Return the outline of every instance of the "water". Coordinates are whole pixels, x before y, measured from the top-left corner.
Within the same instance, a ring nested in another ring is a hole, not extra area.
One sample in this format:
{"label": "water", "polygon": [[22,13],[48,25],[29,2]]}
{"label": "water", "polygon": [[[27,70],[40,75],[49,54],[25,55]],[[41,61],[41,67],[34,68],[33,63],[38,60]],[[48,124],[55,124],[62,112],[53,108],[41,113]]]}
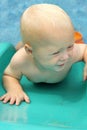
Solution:
{"label": "water", "polygon": [[21,0],[23,1],[19,0],[0,0],[0,42],[9,42],[15,45],[17,44],[17,42],[21,40],[20,31],[20,19],[23,12],[26,8],[33,4],[42,3],[47,3],[56,4],[60,6],[62,8],[68,13],[71,18],[73,23],[76,30],[80,31],[83,35],[85,41],[87,44],[87,32],[86,34],[87,28],[87,0],[82,1],[80,0]]}

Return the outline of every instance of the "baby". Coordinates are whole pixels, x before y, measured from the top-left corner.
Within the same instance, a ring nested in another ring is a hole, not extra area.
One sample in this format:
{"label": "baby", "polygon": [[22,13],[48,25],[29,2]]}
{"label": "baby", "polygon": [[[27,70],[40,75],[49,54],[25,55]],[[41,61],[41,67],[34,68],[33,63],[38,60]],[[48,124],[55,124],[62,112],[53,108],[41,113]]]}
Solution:
{"label": "baby", "polygon": [[20,82],[21,77],[24,75],[31,81],[36,83],[40,82],[51,83],[56,83],[61,81],[65,78],[71,67],[73,63],[83,60],[86,62],[84,70],[84,80],[86,80],[87,78],[87,56],[86,58],[87,52],[87,45],[85,44],[75,44],[74,41],[74,28],[68,15],[59,7],[55,5],[49,4],[37,4],[28,8],[23,14],[21,20],[21,31],[23,46],[15,53],[6,69],[5,69],[3,77],[3,84],[7,92],[7,93],[0,98],[3,102],[3,103],[7,103],[9,101],[10,104],[14,104],[18,105],[23,101],[30,103],[30,99],[29,98],[23,90],[21,85]]}

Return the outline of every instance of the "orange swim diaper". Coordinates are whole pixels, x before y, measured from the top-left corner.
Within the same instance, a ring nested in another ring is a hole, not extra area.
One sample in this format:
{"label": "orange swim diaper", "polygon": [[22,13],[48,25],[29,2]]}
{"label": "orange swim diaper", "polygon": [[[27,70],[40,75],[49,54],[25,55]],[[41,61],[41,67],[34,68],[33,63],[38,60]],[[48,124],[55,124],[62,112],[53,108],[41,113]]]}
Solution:
{"label": "orange swim diaper", "polygon": [[80,44],[84,44],[83,37],[81,33],[76,31],[74,34],[74,37],[75,43]]}

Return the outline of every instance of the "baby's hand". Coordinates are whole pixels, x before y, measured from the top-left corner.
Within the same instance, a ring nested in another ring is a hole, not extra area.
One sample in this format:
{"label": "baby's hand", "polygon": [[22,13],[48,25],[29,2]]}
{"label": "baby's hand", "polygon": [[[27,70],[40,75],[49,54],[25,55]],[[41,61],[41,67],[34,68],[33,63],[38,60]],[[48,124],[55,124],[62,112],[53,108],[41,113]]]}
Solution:
{"label": "baby's hand", "polygon": [[6,93],[6,94],[1,97],[0,98],[1,101],[3,101],[3,103],[7,103],[8,101],[11,105],[14,104],[18,105],[23,101],[24,101],[28,103],[30,103],[29,97],[27,96],[25,92],[21,90],[22,91],[16,91],[16,92],[14,91],[10,91]]}
{"label": "baby's hand", "polygon": [[84,68],[84,80],[87,80],[87,62]]}

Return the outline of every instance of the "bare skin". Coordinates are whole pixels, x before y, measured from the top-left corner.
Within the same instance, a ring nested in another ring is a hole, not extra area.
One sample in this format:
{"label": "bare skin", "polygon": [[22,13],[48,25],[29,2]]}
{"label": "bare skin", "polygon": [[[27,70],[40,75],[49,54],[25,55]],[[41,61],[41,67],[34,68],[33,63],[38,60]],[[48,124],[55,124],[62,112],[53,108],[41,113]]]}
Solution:
{"label": "bare skin", "polygon": [[19,41],[21,42],[18,42],[16,46],[15,47],[15,48],[17,51],[24,46],[23,42]]}
{"label": "bare skin", "polygon": [[[59,14],[60,16],[60,22],[57,26],[54,26],[54,23],[52,29],[52,25],[49,24],[49,20],[47,24],[38,29],[41,32],[36,32],[36,30],[29,32],[29,25],[26,29],[24,25],[28,25],[27,20],[24,21],[22,20],[23,23],[21,23],[22,29],[23,42],[25,43],[23,47],[18,47],[19,50],[18,50],[12,58],[11,61],[5,70],[3,77],[3,83],[7,93],[0,98],[3,102],[4,103],[10,102],[10,104],[14,104],[18,105],[23,101],[30,103],[30,100],[28,96],[23,90],[21,85],[20,82],[22,75],[24,75],[31,81],[36,83],[40,82],[51,83],[56,83],[61,81],[65,78],[71,67],[73,63],[77,62],[83,59],[86,63],[84,70],[84,80],[86,80],[87,78],[87,52],[87,46],[84,44],[75,44],[73,38],[74,40],[74,30],[66,14],[63,13],[62,16]],[[61,23],[61,19],[62,21],[64,17],[67,23],[68,24]],[[56,10],[60,12],[58,13],[61,13],[61,12],[60,8]],[[29,14],[25,13],[24,17]],[[54,11],[54,7],[52,7],[52,11]],[[62,31],[60,27],[59,29],[59,24],[62,28]],[[35,34],[35,37],[32,36]],[[29,39],[29,35],[30,37],[30,42]],[[37,16],[36,12],[35,11],[36,16]],[[41,15],[39,14],[37,15],[39,16]],[[32,11],[32,7],[31,10],[29,11]],[[46,9],[46,4],[45,7]],[[43,5],[41,8],[42,9]],[[48,5],[47,8],[48,10]],[[34,8],[33,11],[34,13]]]}

